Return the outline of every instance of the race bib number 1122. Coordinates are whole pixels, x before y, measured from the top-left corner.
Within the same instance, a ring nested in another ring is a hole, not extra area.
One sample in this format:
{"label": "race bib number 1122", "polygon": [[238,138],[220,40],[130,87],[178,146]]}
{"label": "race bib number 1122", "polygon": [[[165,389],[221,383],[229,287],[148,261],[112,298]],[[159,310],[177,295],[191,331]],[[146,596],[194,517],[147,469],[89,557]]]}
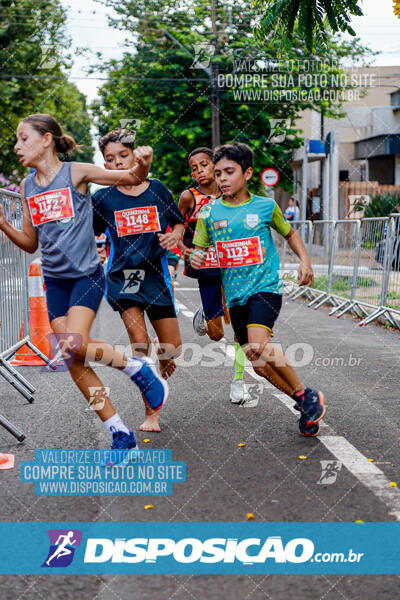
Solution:
{"label": "race bib number 1122", "polygon": [[49,222],[56,221],[68,220],[74,217],[74,211],[70,187],[56,190],[53,190],[33,196],[27,198],[27,201],[33,225],[36,227]]}

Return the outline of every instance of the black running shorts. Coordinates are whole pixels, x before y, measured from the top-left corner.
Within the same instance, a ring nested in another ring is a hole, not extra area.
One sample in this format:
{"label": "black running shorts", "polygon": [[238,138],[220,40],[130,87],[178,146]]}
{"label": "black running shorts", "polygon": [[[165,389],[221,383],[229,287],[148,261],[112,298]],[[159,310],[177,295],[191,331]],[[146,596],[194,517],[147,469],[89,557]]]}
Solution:
{"label": "black running shorts", "polygon": [[239,344],[243,345],[248,343],[248,339],[247,328],[252,325],[264,327],[272,333],[273,327],[281,309],[282,303],[282,295],[268,292],[259,292],[250,297],[246,304],[242,305],[236,305],[229,308],[230,314],[231,322]]}

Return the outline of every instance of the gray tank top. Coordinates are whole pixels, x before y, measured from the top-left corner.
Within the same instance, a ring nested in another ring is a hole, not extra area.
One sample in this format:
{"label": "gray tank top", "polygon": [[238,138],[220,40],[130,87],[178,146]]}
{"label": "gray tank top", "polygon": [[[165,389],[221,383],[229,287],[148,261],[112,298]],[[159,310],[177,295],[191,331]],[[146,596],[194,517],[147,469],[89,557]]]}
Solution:
{"label": "gray tank top", "polygon": [[70,172],[72,163],[65,162],[51,183],[44,187],[38,185],[35,180],[35,174],[30,174],[25,181],[25,196],[30,212],[32,222],[37,228],[42,255],[42,269],[45,276],[56,278],[78,278],[94,272],[98,266],[99,262],[93,228],[93,211],[91,198],[89,193],[84,195],[77,191],[73,185]]}

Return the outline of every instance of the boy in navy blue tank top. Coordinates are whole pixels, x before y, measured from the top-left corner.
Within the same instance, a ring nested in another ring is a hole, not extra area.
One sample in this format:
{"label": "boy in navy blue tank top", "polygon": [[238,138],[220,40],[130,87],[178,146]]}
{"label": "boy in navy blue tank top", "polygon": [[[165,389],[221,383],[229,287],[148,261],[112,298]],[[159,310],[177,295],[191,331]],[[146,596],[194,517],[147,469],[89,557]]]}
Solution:
{"label": "boy in navy blue tank top", "polygon": [[[161,374],[165,378],[169,377],[176,368],[174,358],[180,354],[181,340],[175,309],[166,249],[175,247],[182,236],[184,219],[167,188],[158,179],[149,179],[137,185],[120,185],[104,188],[96,192],[93,199],[95,234],[105,232],[110,241],[110,252],[106,274],[107,283],[106,298],[114,310],[119,312],[124,323],[134,352],[148,355],[152,349],[144,317],[146,313],[157,335],[156,349],[159,357]],[[99,145],[104,157],[106,170],[117,171],[131,168],[135,163],[135,133],[125,129],[115,129],[101,138]],[[146,431],[160,431],[159,414],[146,403],[146,418],[140,429]]]}

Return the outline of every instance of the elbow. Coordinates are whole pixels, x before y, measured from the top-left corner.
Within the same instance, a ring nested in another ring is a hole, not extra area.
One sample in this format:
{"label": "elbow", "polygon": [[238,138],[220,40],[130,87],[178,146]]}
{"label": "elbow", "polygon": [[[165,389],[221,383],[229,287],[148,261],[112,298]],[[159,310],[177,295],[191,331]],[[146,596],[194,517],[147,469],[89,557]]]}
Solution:
{"label": "elbow", "polygon": [[284,236],[287,241],[291,240],[292,238],[296,237],[296,232],[291,228],[289,232],[286,236]]}
{"label": "elbow", "polygon": [[26,252],[30,254],[34,254],[37,250],[38,248],[38,244],[35,244],[31,245],[26,248],[25,249]]}

